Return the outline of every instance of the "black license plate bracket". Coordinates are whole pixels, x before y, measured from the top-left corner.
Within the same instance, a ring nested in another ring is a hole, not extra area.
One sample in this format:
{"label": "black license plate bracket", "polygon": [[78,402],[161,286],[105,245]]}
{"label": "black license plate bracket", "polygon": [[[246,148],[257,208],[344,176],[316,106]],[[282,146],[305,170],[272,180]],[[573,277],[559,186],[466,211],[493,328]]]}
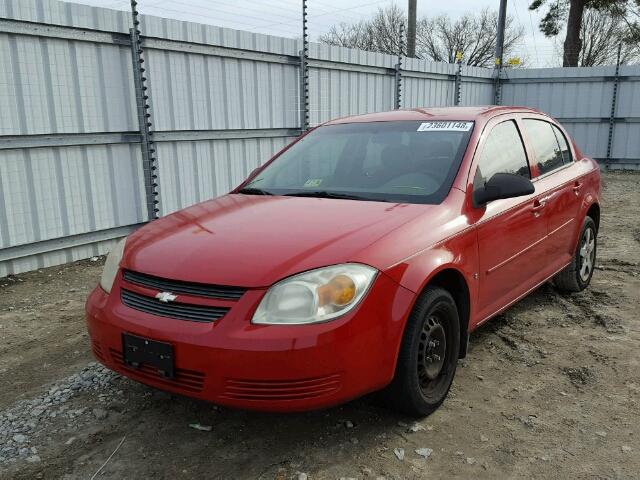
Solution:
{"label": "black license plate bracket", "polygon": [[153,340],[125,333],[122,333],[122,344],[123,358],[125,365],[131,368],[138,369],[142,365],[146,365],[156,369],[160,375],[166,378],[174,378],[175,374],[174,367],[173,347],[170,343]]}

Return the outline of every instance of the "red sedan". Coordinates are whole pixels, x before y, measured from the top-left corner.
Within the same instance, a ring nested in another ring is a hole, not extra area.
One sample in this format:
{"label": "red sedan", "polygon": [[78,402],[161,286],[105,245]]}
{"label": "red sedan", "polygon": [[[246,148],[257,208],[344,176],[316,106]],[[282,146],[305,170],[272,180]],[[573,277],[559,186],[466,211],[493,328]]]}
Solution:
{"label": "red sedan", "polygon": [[86,307],[88,327],[95,357],[109,368],[147,385],[233,407],[281,411],[309,410],[338,404],[376,390],[394,408],[414,415],[427,415],[443,403],[452,382],[458,359],[466,355],[469,333],[549,279],[561,290],[579,291],[588,286],[593,273],[600,211],[600,177],[597,162],[585,157],[559,124],[541,112],[518,107],[420,109],[363,115],[330,121],[297,139],[230,194],[189,207],[146,225],[116,246],[107,259],[100,285],[89,296]]}

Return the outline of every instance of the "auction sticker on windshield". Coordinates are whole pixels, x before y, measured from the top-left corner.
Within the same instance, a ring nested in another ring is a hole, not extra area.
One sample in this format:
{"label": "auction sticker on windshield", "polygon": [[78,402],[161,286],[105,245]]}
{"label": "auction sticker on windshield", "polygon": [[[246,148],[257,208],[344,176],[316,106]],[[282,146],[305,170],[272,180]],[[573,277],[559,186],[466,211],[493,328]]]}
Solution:
{"label": "auction sticker on windshield", "polygon": [[422,132],[427,131],[454,131],[458,132],[469,131],[474,123],[472,122],[448,121],[435,121],[431,122],[423,122],[416,131]]}

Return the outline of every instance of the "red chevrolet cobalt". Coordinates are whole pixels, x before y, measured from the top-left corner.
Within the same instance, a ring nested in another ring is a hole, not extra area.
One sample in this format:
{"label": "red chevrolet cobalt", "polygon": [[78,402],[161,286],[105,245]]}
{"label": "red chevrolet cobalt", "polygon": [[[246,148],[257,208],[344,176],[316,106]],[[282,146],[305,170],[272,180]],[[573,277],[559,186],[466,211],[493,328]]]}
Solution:
{"label": "red chevrolet cobalt", "polygon": [[516,107],[481,107],[408,110],[348,117],[326,123],[296,140],[229,194],[189,207],[144,226],[117,245],[107,258],[100,284],[91,294],[85,307],[94,356],[109,368],[147,385],[233,407],[278,411],[298,411],[332,406],[377,390],[392,407],[413,415],[427,415],[443,403],[452,382],[458,360],[466,354],[469,333],[549,279],[561,290],[579,291],[588,286],[593,273],[600,211],[600,180],[598,164],[583,155],[557,121],[535,110]]}

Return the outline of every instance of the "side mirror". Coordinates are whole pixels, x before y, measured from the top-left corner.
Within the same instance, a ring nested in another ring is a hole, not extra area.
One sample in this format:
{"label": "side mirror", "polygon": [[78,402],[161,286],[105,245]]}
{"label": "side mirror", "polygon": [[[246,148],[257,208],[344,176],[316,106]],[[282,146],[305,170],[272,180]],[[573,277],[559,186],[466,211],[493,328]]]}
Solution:
{"label": "side mirror", "polygon": [[511,198],[528,195],[535,192],[535,187],[529,179],[520,175],[508,173],[496,173],[486,182],[484,186],[479,188],[473,192],[473,198],[475,206],[480,206],[494,200],[501,199]]}
{"label": "side mirror", "polygon": [[256,167],[258,168],[253,169],[246,178],[247,179],[252,178],[257,172],[260,168],[261,167]]}

